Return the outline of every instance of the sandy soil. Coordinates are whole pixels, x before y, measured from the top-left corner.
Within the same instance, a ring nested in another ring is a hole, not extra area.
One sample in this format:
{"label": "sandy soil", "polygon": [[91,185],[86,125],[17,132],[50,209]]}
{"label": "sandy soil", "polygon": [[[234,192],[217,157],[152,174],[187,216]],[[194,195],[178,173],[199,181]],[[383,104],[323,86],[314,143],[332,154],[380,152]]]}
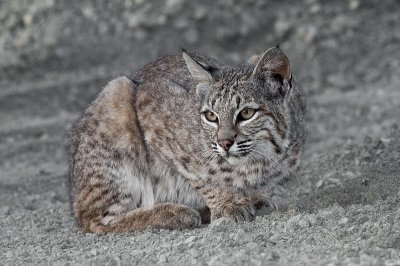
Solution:
{"label": "sandy soil", "polygon": [[[151,265],[155,264],[186,265],[400,265],[400,131],[398,125],[400,118],[400,6],[398,1],[320,1],[316,0],[296,1],[193,1],[169,0],[164,2],[136,0],[91,1],[16,0],[0,2],[0,139],[0,265],[88,265]],[[125,74],[129,75],[145,63],[182,47],[200,51],[230,63],[241,63],[256,52],[260,53],[278,42],[291,58],[295,74],[307,93],[308,105],[307,123],[308,137],[306,154],[300,171],[275,191],[278,210],[268,207],[261,211],[254,222],[240,224],[224,219],[191,231],[148,231],[114,235],[82,235],[76,226],[70,212],[67,181],[68,163],[68,130],[109,79]]]}

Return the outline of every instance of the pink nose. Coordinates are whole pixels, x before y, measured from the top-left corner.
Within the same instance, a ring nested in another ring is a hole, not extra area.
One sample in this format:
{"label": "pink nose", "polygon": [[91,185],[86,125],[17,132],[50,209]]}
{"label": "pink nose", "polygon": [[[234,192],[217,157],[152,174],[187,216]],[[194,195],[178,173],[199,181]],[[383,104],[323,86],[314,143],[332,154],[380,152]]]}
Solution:
{"label": "pink nose", "polygon": [[233,140],[227,139],[223,139],[225,140],[219,140],[218,143],[225,151],[228,151],[233,144]]}

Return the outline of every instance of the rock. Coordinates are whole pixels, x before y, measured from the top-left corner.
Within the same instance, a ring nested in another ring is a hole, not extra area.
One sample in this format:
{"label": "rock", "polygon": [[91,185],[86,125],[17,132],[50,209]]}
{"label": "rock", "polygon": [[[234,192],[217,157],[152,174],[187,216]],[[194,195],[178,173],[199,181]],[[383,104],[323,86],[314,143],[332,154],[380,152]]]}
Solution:
{"label": "rock", "polygon": [[13,257],[13,253],[11,251],[7,251],[5,254],[6,258],[11,259]]}
{"label": "rock", "polygon": [[360,4],[359,0],[350,0],[349,3],[349,9],[351,10],[355,10],[359,8]]}
{"label": "rock", "polygon": [[22,19],[24,23],[24,25],[28,27],[32,25],[33,19],[34,19],[33,14],[27,14],[23,15]]}
{"label": "rock", "polygon": [[396,260],[397,259],[389,259],[391,260],[386,260],[384,264],[386,266],[396,266],[400,265],[400,259]]}
{"label": "rock", "polygon": [[96,234],[92,233],[87,233],[86,232],[85,237],[91,239],[96,237]]}
{"label": "rock", "polygon": [[291,231],[295,230],[299,225],[300,219],[301,221],[302,215],[300,214],[297,215],[292,217],[288,220],[286,225],[288,230]]}
{"label": "rock", "polygon": [[168,262],[168,260],[169,254],[161,254],[159,257],[159,261],[160,263],[164,263]]}
{"label": "rock", "polygon": [[90,252],[90,254],[93,254],[91,255],[96,256],[98,253],[96,249],[92,249]]}
{"label": "rock", "polygon": [[184,242],[185,243],[190,243],[196,240],[196,236],[191,236],[187,238]]}
{"label": "rock", "polygon": [[142,250],[132,250],[130,253],[131,255],[137,258],[144,257],[142,256],[146,255],[146,252]]}
{"label": "rock", "polygon": [[190,249],[190,254],[193,258],[197,258],[202,254],[198,251],[200,250],[194,249]]}
{"label": "rock", "polygon": [[252,250],[255,250],[258,246],[258,244],[254,242],[250,242],[246,244],[246,247]]}
{"label": "rock", "polygon": [[378,184],[372,184],[365,193],[364,196],[368,203],[372,203],[383,199],[384,195],[384,189]]}
{"label": "rock", "polygon": [[279,260],[280,256],[275,252],[273,252],[269,253],[266,257],[266,260],[269,261],[275,261]]}
{"label": "rock", "polygon": [[238,229],[237,233],[234,235],[233,239],[236,241],[242,240],[245,236],[246,234],[244,230],[242,229]]}
{"label": "rock", "polygon": [[167,0],[165,4],[165,12],[168,14],[172,14],[176,13],[181,9],[184,2],[183,0]]}
{"label": "rock", "polygon": [[360,257],[361,265],[368,265],[372,266],[374,265],[378,265],[380,264],[377,258],[371,256],[366,254],[361,254]]}
{"label": "rock", "polygon": [[300,224],[298,225],[302,228],[305,228],[310,226],[309,221],[306,219],[301,219],[298,224]]}
{"label": "rock", "polygon": [[291,23],[286,19],[288,18],[282,17],[281,19],[281,17],[277,19],[277,20],[274,24],[274,31],[280,36],[282,36],[288,32],[291,28]]}
{"label": "rock", "polygon": [[193,16],[195,20],[199,21],[206,17],[206,16],[208,12],[206,8],[199,6],[201,7],[199,7],[194,10],[194,14]]}
{"label": "rock", "polygon": [[323,183],[324,185],[324,181],[325,180],[321,179],[317,181],[316,186],[318,188],[322,187]]}
{"label": "rock", "polygon": [[348,220],[348,218],[346,217],[344,217],[340,219],[338,223],[340,225],[342,225],[347,224]]}
{"label": "rock", "polygon": [[223,232],[228,230],[234,226],[236,225],[235,221],[231,219],[226,217],[223,217],[211,222],[209,226],[211,230]]}

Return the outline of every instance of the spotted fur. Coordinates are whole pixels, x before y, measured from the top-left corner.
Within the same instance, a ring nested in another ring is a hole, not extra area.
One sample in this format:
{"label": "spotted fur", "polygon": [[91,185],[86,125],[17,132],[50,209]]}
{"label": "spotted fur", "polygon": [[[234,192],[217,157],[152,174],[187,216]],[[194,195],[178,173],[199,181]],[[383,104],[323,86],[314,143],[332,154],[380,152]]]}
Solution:
{"label": "spotted fur", "polygon": [[[142,68],[132,78],[120,77],[110,82],[86,111],[84,116],[74,127],[71,133],[71,188],[74,214],[84,232],[102,233],[141,230],[149,227],[171,229],[193,228],[207,221],[228,216],[237,221],[251,221],[255,214],[255,206],[266,201],[274,185],[295,170],[299,163],[304,143],[304,128],[303,124],[304,102],[302,93],[292,76],[289,61],[282,51],[277,47],[269,49],[263,56],[253,56],[249,64],[238,67],[227,66],[207,57],[193,53],[166,56]],[[254,115],[249,119],[243,119],[240,112],[248,108]],[[209,111],[214,121],[208,121],[205,115]]]}

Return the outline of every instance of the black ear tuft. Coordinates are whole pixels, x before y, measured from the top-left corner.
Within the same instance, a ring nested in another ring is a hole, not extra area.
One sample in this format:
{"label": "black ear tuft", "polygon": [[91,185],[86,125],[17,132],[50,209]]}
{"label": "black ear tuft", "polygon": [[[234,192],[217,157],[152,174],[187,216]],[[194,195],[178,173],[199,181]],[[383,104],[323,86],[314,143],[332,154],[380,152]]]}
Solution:
{"label": "black ear tuft", "polygon": [[213,78],[217,77],[219,75],[217,75],[220,69],[217,68],[213,66],[209,65],[205,65],[200,63],[204,69],[205,69],[210,73]]}

